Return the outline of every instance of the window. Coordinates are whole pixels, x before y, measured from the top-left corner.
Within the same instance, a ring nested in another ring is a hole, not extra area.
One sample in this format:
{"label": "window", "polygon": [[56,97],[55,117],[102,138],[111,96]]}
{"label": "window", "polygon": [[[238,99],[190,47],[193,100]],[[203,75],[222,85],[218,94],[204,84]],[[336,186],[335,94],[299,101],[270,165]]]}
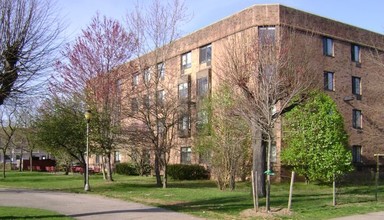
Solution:
{"label": "window", "polygon": [[352,158],[353,156],[352,160],[353,158],[352,162],[355,163],[360,163],[361,161],[361,146],[357,145],[353,145],[355,146],[352,146]]}
{"label": "window", "polygon": [[166,126],[165,128],[166,123],[165,125],[165,119],[163,118],[159,119],[158,118],[157,125],[158,133],[161,134],[163,134],[165,130]]}
{"label": "window", "polygon": [[182,70],[187,69],[191,67],[191,52],[189,52],[182,55]]}
{"label": "window", "polygon": [[139,81],[139,74],[137,73],[133,75],[132,83],[133,87],[136,87],[138,85]]}
{"label": "window", "polygon": [[352,44],[354,45],[351,45],[351,59],[353,62],[360,63],[360,46],[356,45]]}
{"label": "window", "polygon": [[137,98],[132,98],[131,101],[131,109],[132,113],[136,113],[138,112],[139,104]]}
{"label": "window", "polygon": [[360,129],[362,128],[362,115],[360,110],[354,109],[353,110],[353,114],[352,118],[353,128]]}
{"label": "window", "polygon": [[165,75],[165,64],[162,62],[157,64],[158,78],[162,80],[164,79]]}
{"label": "window", "polygon": [[200,110],[197,112],[197,116],[196,125],[197,130],[201,131],[204,127],[204,126],[208,124],[209,120],[208,113],[206,110]]}
{"label": "window", "polygon": [[332,72],[324,72],[324,89],[330,91],[334,91],[334,73]]}
{"label": "window", "polygon": [[120,152],[119,151],[115,151],[114,154],[114,158],[115,162],[119,162],[120,160]]}
{"label": "window", "polygon": [[189,92],[188,83],[186,82],[184,83],[182,83],[178,85],[178,91],[179,99],[188,99],[189,97]]}
{"label": "window", "polygon": [[334,49],[333,40],[332,38],[324,37],[323,40],[323,54],[327,56],[334,56],[334,51],[333,53]]}
{"label": "window", "polygon": [[207,95],[208,91],[208,77],[205,77],[197,79],[197,83],[195,84],[197,84],[196,89],[197,87],[197,97],[199,98],[203,98]]}
{"label": "window", "polygon": [[146,68],[144,71],[144,81],[145,83],[149,83],[151,78],[151,73],[149,69],[150,68]]}
{"label": "window", "polygon": [[157,97],[158,105],[162,105],[160,106],[164,105],[165,93],[165,91],[163,90],[159,90],[157,93]]}
{"label": "window", "polygon": [[275,27],[259,27],[258,30],[259,44],[262,46],[273,45],[275,42]]}
{"label": "window", "polygon": [[200,48],[200,64],[203,63],[209,63],[211,60],[211,44],[204,46]]}
{"label": "window", "polygon": [[181,164],[190,164],[191,162],[191,153],[192,155],[191,147],[181,147]]}
{"label": "window", "polygon": [[357,100],[361,100],[361,78],[359,77],[352,77],[352,94],[355,95],[355,96]]}
{"label": "window", "polygon": [[95,158],[95,162],[96,164],[100,164],[100,158],[101,156],[100,155],[96,155]]}
{"label": "window", "polygon": [[179,119],[178,127],[179,135],[180,137],[184,137],[189,135],[190,125],[190,118],[188,114],[183,114]]}
{"label": "window", "polygon": [[149,108],[150,106],[150,99],[149,95],[144,95],[143,100],[144,102],[144,106],[145,108]]}
{"label": "window", "polygon": [[115,81],[116,85],[116,89],[117,95],[121,95],[122,87],[122,81],[123,80],[119,79]]}

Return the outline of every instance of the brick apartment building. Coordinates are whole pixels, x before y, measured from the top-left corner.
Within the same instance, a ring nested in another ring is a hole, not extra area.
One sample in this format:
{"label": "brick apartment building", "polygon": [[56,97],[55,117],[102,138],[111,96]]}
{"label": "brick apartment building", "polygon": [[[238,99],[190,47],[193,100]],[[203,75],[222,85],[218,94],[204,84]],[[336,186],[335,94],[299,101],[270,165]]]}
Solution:
{"label": "brick apartment building", "polygon": [[[199,163],[199,155],[194,153],[192,140],[194,132],[196,132],[196,104],[201,93],[209,94],[217,88],[220,82],[217,74],[219,62],[223,48],[223,42],[231,36],[248,31],[254,33],[256,38],[266,32],[278,36],[282,28],[291,27],[298,33],[310,33],[310,40],[313,50],[311,57],[317,64],[318,69],[313,74],[324,80],[319,80],[318,86],[326,91],[336,102],[345,120],[345,128],[349,135],[349,146],[353,155],[353,162],[359,167],[375,165],[374,154],[384,153],[384,142],[381,137],[384,132],[384,105],[384,70],[384,60],[373,55],[381,54],[384,48],[384,36],[367,30],[277,4],[267,5],[255,5],[204,28],[194,32],[172,43],[170,52],[160,60],[152,61],[148,68],[166,68],[162,69],[165,79],[179,97],[185,95],[189,115],[183,117],[178,127],[177,148],[171,151],[171,163]],[[131,81],[125,86],[130,89],[131,85],[139,85],[148,79],[148,69],[130,72]],[[275,167],[280,167],[279,153],[281,147],[281,140],[276,140],[276,154],[274,160]],[[281,137],[281,130],[277,128],[277,137]],[[174,78],[168,79],[172,72]],[[135,103],[126,103],[137,107]],[[116,153],[120,156],[125,153],[121,152]],[[284,44],[284,39],[280,39],[281,44]]]}

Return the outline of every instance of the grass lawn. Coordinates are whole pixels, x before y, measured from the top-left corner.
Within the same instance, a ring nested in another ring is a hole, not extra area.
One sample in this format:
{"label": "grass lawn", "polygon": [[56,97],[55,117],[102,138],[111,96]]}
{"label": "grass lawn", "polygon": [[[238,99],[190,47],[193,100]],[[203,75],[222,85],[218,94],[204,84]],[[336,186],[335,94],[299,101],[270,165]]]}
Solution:
{"label": "grass lawn", "polygon": [[[152,205],[211,219],[246,219],[240,212],[253,208],[250,183],[238,183],[236,191],[219,191],[213,181],[169,181],[169,188],[165,189],[155,187],[155,177],[142,177],[114,175],[115,182],[110,183],[104,182],[101,175],[92,175],[90,179],[91,193]],[[332,207],[332,187],[313,184],[295,183],[292,207],[293,213],[290,215],[274,216],[278,219],[326,219],[348,215],[379,211],[384,211],[384,187],[380,185],[379,201],[375,202],[375,187],[371,185],[342,187],[338,193],[339,206]],[[7,172],[7,179],[0,178],[0,187],[28,188],[57,190],[83,193],[83,180],[81,175],[71,175],[67,176],[60,174],[19,172]],[[271,193],[271,206],[275,209],[285,209],[287,205],[289,184],[283,183],[273,185]],[[265,204],[265,200],[261,199],[260,204],[262,208]]]}
{"label": "grass lawn", "polygon": [[39,209],[26,208],[14,207],[0,207],[0,219],[36,219],[57,220],[70,220],[74,218],[67,217],[61,214],[56,213],[56,212]]}

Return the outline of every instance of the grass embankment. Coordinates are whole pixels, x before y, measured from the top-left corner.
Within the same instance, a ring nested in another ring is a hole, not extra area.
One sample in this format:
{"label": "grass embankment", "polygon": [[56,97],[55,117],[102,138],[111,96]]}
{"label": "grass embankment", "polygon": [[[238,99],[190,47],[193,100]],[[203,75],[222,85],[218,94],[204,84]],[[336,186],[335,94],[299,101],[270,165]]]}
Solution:
{"label": "grass embankment", "polygon": [[0,219],[36,219],[57,220],[70,220],[74,218],[67,217],[61,214],[55,212],[39,209],[26,208],[14,207],[0,207]]}
{"label": "grass embankment", "polygon": [[[250,183],[238,183],[236,191],[219,191],[213,181],[169,181],[169,188],[165,189],[154,187],[155,179],[151,177],[138,177],[114,175],[115,181],[111,183],[105,183],[100,175],[92,175],[90,179],[91,193],[152,205],[211,219],[244,219],[240,212],[253,207],[253,202],[250,193]],[[340,216],[350,215],[384,210],[384,194],[379,194],[379,201],[375,202],[375,189],[373,185],[342,187],[338,193],[339,206],[332,207],[332,188],[328,186],[311,184],[295,183],[291,215],[274,216],[279,219],[327,219]],[[39,173],[23,173],[9,172],[6,179],[0,179],[0,187],[29,188],[37,189],[58,190],[70,192],[83,192],[83,180],[81,175],[71,175],[67,176],[59,174]],[[272,188],[271,206],[275,209],[282,209],[287,207],[289,184],[274,184]],[[262,208],[265,204],[265,200],[261,199],[260,204]],[[384,188],[380,187],[380,193]]]}

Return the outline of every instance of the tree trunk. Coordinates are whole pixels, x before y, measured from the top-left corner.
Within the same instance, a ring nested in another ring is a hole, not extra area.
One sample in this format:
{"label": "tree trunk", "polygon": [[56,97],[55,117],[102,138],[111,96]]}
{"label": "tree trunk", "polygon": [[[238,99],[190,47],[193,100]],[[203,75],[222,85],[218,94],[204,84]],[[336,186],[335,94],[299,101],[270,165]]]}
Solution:
{"label": "tree trunk", "polygon": [[106,174],[105,170],[106,170],[105,156],[104,155],[100,156],[103,157],[101,159],[102,163],[101,164],[101,168],[103,176],[103,180],[107,180]]}
{"label": "tree trunk", "polygon": [[23,168],[23,158],[22,160],[23,156],[23,151],[21,148],[20,152],[19,165],[19,172],[22,172]]}
{"label": "tree trunk", "polygon": [[84,189],[86,184],[87,184],[86,170],[87,166],[86,168],[86,163],[84,163],[82,164],[83,170],[83,175],[84,183],[84,187],[83,187]]}
{"label": "tree trunk", "polygon": [[112,153],[108,152],[106,158],[106,168],[107,172],[106,181],[113,181],[112,172],[111,154]]}
{"label": "tree trunk", "polygon": [[30,164],[30,172],[33,172],[33,150],[31,150],[30,153],[30,162],[29,160]]}
{"label": "tree trunk", "polygon": [[262,147],[262,136],[260,128],[254,123],[251,127],[252,137],[253,160],[253,170],[257,172],[257,176],[256,180],[257,180],[258,191],[258,195],[262,196],[266,196],[265,177],[264,173],[265,169],[265,149],[263,145]]}
{"label": "tree trunk", "polygon": [[3,150],[3,178],[6,178],[5,170],[6,164],[6,159],[5,158],[6,152],[7,151]]}
{"label": "tree trunk", "polygon": [[267,158],[267,173],[266,190],[266,208],[267,212],[270,212],[270,203],[271,179],[271,171],[272,173],[271,164],[271,157],[272,139],[270,135],[268,135]]}
{"label": "tree trunk", "polygon": [[164,173],[163,180],[163,188],[167,188],[168,183],[167,172],[167,153],[162,154],[164,155],[163,162],[164,167],[163,168]]}
{"label": "tree trunk", "polygon": [[160,170],[160,156],[159,158],[157,151],[155,154],[154,169],[155,169],[156,183],[157,186],[161,186],[162,184]]}

